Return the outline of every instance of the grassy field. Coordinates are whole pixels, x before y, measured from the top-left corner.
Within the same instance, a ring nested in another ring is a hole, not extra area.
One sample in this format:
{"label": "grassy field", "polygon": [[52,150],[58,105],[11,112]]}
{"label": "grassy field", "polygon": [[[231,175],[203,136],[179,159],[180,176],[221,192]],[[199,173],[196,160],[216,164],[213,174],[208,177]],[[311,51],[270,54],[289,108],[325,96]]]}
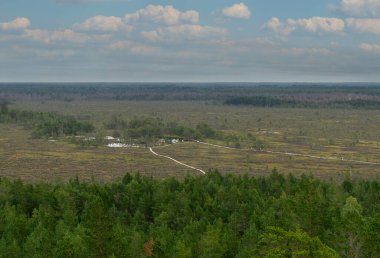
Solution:
{"label": "grassy field", "polygon": [[113,149],[104,147],[98,148],[82,148],[61,142],[53,142],[45,140],[31,139],[29,132],[19,127],[0,125],[1,136],[0,141],[0,175],[15,179],[19,178],[23,180],[35,182],[58,182],[77,177],[84,181],[89,181],[94,180],[102,182],[110,181],[118,179],[125,175],[126,171],[133,172],[138,172],[143,175],[160,177],[165,176],[170,176],[183,177],[187,173],[185,169],[176,165],[172,162],[160,159],[151,155],[147,149]]}
{"label": "grassy field", "polygon": [[[244,137],[249,133],[255,136],[263,142],[266,150],[289,152],[327,157],[332,157],[374,162],[380,161],[379,143],[380,111],[374,110],[258,108],[250,107],[237,107],[211,104],[203,101],[47,101],[30,101],[14,102],[11,108],[36,111],[52,111],[62,114],[67,114],[93,122],[100,128],[113,114],[128,119],[138,116],[159,117],[167,121],[175,121],[192,127],[201,122],[205,122],[214,128],[228,134],[240,135],[242,147],[250,147]],[[28,130],[12,125],[0,125],[0,173],[5,176],[33,181],[63,181],[76,176],[84,180],[111,181],[121,177],[126,172],[136,172],[157,177],[177,176],[182,177],[189,173],[197,173],[166,159],[153,156],[148,149],[143,148],[135,149],[81,148],[66,143],[32,139]],[[354,177],[377,178],[380,171],[380,166],[340,161],[332,161],[240,150],[221,149],[195,143],[182,143],[163,148],[155,148],[159,154],[167,155],[185,163],[206,170],[216,168],[222,173],[265,175],[276,168],[281,172],[294,174],[311,173],[317,177],[339,179],[348,174]],[[212,142],[218,144],[226,144],[221,142]]]}

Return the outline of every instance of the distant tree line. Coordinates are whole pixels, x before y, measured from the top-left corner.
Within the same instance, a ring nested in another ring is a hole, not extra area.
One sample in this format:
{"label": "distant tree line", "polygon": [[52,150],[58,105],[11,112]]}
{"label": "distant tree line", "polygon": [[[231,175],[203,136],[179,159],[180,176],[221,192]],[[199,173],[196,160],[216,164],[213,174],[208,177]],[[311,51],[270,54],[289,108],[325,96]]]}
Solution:
{"label": "distant tree line", "polygon": [[272,107],[295,108],[336,108],[367,109],[380,109],[380,100],[363,99],[341,100],[334,100],[323,102],[317,102],[309,100],[287,99],[286,96],[281,97],[267,96],[250,96],[248,97],[235,97],[227,98],[223,103],[226,105],[243,106],[266,107]]}
{"label": "distant tree line", "polygon": [[69,136],[73,135],[77,135],[79,133],[86,133],[94,131],[94,127],[91,123],[79,121],[72,117],[68,116],[59,115],[55,113],[49,112],[40,112],[24,111],[13,109],[9,109],[7,104],[3,101],[0,105],[0,123],[15,123],[20,124],[33,130],[33,136],[38,138],[45,137]]}
{"label": "distant tree line", "polygon": [[229,105],[235,105],[237,106],[242,105],[246,105],[260,107],[295,107],[297,104],[297,102],[293,100],[286,100],[274,97],[268,96],[254,96],[250,97],[236,97],[230,98],[224,101],[224,104]]}
{"label": "distant tree line", "polygon": [[350,98],[372,99],[380,101],[380,84],[358,83],[333,84],[319,83],[41,83],[0,83],[0,99],[3,98],[15,101],[30,100],[46,100],[69,101],[92,100],[115,100],[119,101],[132,100],[140,101],[155,100],[160,100],[171,101],[175,100],[188,101],[203,101],[220,103],[229,98],[264,96],[270,96],[274,97],[283,96],[287,97],[287,99],[294,98],[298,100],[299,95],[306,96],[311,99],[322,97],[323,100],[330,99],[333,94],[336,101],[346,101]]}
{"label": "distant tree line", "polygon": [[203,138],[214,139],[221,139],[224,137],[223,133],[215,130],[205,123],[201,123],[196,126],[196,128],[191,128],[175,122],[164,122],[161,118],[151,117],[135,117],[129,120],[126,120],[118,116],[113,116],[105,125],[105,129],[117,131],[116,135],[121,133],[126,138],[141,138],[147,140],[155,140],[161,138],[178,138],[186,140],[205,139]]}
{"label": "distant tree line", "polygon": [[73,180],[68,183],[52,184],[27,184],[0,178],[0,257],[10,258],[15,257],[166,257],[317,257],[378,257],[380,250],[380,183],[376,181],[354,181],[348,178],[341,184],[330,181],[321,181],[308,176],[298,177],[281,175],[274,171],[270,176],[263,178],[230,175],[222,176],[217,172],[209,172],[206,176],[198,177],[188,176],[182,181],[172,178],[161,180],[127,174],[121,181],[107,184],[85,183]]}

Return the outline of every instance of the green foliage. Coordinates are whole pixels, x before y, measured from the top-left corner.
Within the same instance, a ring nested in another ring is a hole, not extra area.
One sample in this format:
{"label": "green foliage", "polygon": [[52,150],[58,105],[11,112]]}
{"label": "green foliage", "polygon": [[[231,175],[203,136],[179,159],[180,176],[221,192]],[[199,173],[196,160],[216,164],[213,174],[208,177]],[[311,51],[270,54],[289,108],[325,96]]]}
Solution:
{"label": "green foliage", "polygon": [[379,182],[357,181],[351,180],[350,196],[343,185],[319,180],[306,176],[299,178],[290,175],[286,177],[276,172],[265,178],[241,177],[230,175],[222,176],[217,172],[211,172],[202,177],[186,177],[182,182],[173,178],[161,180],[127,174],[121,182],[109,184],[81,183],[76,180],[63,184],[42,184],[32,185],[0,179],[0,257],[198,257],[376,257],[379,253],[380,205]]}
{"label": "green foliage", "polygon": [[202,234],[198,244],[199,253],[199,257],[206,258],[219,257],[223,257],[227,250],[226,239],[226,238],[223,233],[222,228],[222,224],[220,220],[218,220],[215,225],[208,225],[206,231]]}
{"label": "green foliage", "polygon": [[260,256],[265,257],[302,257],[325,258],[335,258],[339,257],[335,251],[322,243],[318,238],[311,238],[307,233],[300,231],[293,232],[291,231],[286,231],[280,228],[273,227],[269,227],[262,237],[259,247],[259,252]]}
{"label": "green foliage", "polygon": [[4,115],[8,113],[9,109],[8,108],[8,103],[5,101],[0,101],[0,114]]}
{"label": "green foliage", "polygon": [[65,136],[76,135],[80,132],[85,133],[91,132],[94,130],[94,126],[88,122],[82,122],[78,121],[72,117],[66,116],[62,116],[54,113],[48,112],[47,113],[41,112],[24,111],[14,110],[9,110],[6,106],[1,108],[0,117],[0,123],[16,123],[21,124],[28,128],[32,129],[32,133],[34,137],[38,138],[45,137],[50,137]]}
{"label": "green foliage", "polygon": [[344,229],[345,229],[345,233],[347,245],[346,255],[349,257],[361,257],[362,251],[362,244],[364,232],[363,233],[364,227],[364,219],[362,215],[363,208],[358,202],[355,197],[349,196],[346,200],[345,204],[342,209],[341,215]]}
{"label": "green foliage", "polygon": [[205,123],[198,124],[196,130],[203,136],[207,138],[214,138],[216,137],[216,133],[210,126]]}
{"label": "green foliage", "polygon": [[223,135],[223,133],[215,131],[207,123],[202,123],[197,125],[196,129],[190,128],[175,122],[169,122],[165,123],[162,119],[154,117],[135,117],[128,121],[125,120],[120,117],[114,116],[105,125],[105,129],[119,130],[123,131],[124,138],[131,139],[140,139],[141,142],[148,143],[158,139],[173,138],[178,138],[186,140],[207,139],[224,139],[228,141],[230,140],[228,136]]}

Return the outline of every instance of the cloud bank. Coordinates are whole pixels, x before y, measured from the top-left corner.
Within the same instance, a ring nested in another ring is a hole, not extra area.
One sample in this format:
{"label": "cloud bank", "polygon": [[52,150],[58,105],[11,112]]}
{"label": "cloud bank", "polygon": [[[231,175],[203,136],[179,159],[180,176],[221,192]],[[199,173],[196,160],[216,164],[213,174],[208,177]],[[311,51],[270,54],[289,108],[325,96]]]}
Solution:
{"label": "cloud bank", "polygon": [[378,16],[380,15],[380,0],[342,0],[339,6],[335,8],[351,16],[369,16],[373,17]]}
{"label": "cloud bank", "polygon": [[[51,74],[61,76],[62,71],[69,71],[66,76],[87,71],[92,76],[118,76],[123,79],[143,78],[211,78],[249,78],[258,80],[255,76],[274,76],[280,74],[287,76],[293,75],[302,76],[306,74],[327,76],[368,75],[377,74],[380,67],[377,57],[380,52],[380,18],[375,18],[377,1],[343,0],[339,6],[340,10],[346,10],[335,17],[326,14],[318,16],[296,18],[290,17],[273,17],[268,20],[267,16],[260,15],[260,10],[251,10],[243,3],[237,3],[223,8],[220,4],[210,11],[194,8],[181,8],[172,5],[152,4],[116,14],[93,12],[94,16],[83,17],[61,26],[38,26],[26,16],[0,21],[0,76],[5,77],[23,66],[24,72],[32,73],[27,69],[32,69],[43,78]],[[88,1],[60,0],[65,2],[88,3]],[[78,8],[92,8],[91,4]],[[252,11],[258,14],[252,20]],[[349,8],[362,11],[349,12]],[[206,17],[211,12],[218,15]],[[29,66],[24,63],[31,59]]]}

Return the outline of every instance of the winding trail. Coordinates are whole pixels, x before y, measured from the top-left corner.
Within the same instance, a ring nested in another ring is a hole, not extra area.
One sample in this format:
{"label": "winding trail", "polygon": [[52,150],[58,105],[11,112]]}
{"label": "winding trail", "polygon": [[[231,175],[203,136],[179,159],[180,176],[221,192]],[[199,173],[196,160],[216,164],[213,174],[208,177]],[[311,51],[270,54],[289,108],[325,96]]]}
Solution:
{"label": "winding trail", "polygon": [[376,162],[373,162],[356,160],[341,158],[342,159],[337,158],[325,157],[311,155],[287,152],[283,152],[266,150],[244,149],[235,148],[231,147],[213,144],[208,143],[199,141],[196,140],[197,143],[211,146],[219,148],[230,149],[234,150],[247,151],[251,151],[265,153],[275,154],[291,156],[297,156],[310,158],[323,160],[336,161],[340,161],[347,162],[364,164],[371,165],[380,165],[380,163]]}
{"label": "winding trail", "polygon": [[199,171],[200,172],[204,174],[206,174],[206,172],[201,169],[196,168],[194,167],[181,162],[173,158],[168,156],[162,155],[159,154],[154,151],[153,150],[150,146],[149,148],[150,152],[156,156],[166,158],[171,160],[175,162],[176,163],[189,168],[193,170]]}

